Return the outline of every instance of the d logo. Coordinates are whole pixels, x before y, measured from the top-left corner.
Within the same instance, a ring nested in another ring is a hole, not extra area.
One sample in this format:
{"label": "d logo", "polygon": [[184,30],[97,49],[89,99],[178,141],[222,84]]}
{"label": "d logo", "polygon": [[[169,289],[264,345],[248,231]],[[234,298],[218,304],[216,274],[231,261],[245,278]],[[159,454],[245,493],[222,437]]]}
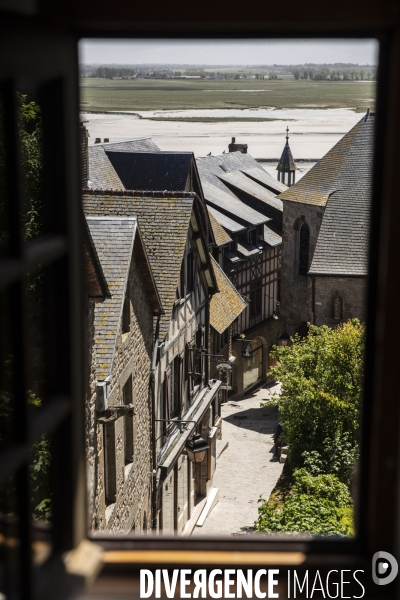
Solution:
{"label": "d logo", "polygon": [[383,551],[379,551],[374,554],[372,561],[372,577],[375,584],[380,585],[386,585],[392,582],[396,577],[398,573],[398,564],[396,559],[389,553]]}

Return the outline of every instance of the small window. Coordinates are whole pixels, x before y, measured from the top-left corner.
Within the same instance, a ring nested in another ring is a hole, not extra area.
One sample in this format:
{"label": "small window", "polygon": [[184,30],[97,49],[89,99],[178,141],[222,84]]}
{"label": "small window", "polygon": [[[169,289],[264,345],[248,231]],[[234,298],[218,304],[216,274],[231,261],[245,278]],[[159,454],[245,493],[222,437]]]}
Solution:
{"label": "small window", "polygon": [[[125,415],[124,418],[125,452],[125,465],[129,464],[133,462],[134,444],[134,415]],[[125,406],[129,405],[133,403],[132,384],[132,374],[123,387],[123,403]]]}
{"label": "small window", "polygon": [[307,223],[303,223],[300,228],[299,237],[299,275],[303,276],[307,276],[309,268],[309,248],[310,232],[309,227]]}
{"label": "small window", "polygon": [[105,454],[104,458],[105,462],[105,490],[106,504],[116,503],[117,482],[116,475],[116,451],[115,428],[115,422],[111,422],[111,423],[104,425],[103,436],[104,434],[104,446]]}
{"label": "small window", "polygon": [[251,284],[250,301],[250,316],[256,316],[262,313],[262,280],[258,280]]}
{"label": "small window", "polygon": [[129,298],[126,297],[124,301],[123,311],[122,326],[122,335],[126,334],[130,332],[131,316],[131,304]]}

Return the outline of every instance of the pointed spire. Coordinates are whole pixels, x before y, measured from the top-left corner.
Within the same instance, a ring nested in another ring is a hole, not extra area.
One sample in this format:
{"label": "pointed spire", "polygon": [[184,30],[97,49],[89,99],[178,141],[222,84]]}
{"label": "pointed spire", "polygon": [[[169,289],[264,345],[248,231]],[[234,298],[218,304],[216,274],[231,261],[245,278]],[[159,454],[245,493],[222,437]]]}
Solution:
{"label": "pointed spire", "polygon": [[297,168],[295,162],[293,158],[289,144],[289,128],[287,125],[286,132],[286,143],[284,148],[280,159],[278,164],[276,168],[278,171],[278,180],[281,181],[290,187],[295,181],[295,172]]}

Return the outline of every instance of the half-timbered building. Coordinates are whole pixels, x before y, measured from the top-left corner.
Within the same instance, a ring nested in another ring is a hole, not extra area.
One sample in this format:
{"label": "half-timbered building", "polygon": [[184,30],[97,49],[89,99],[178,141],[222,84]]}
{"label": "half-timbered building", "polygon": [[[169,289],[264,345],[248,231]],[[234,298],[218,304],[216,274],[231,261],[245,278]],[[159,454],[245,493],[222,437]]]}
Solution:
{"label": "half-timbered building", "polygon": [[[209,156],[198,159],[197,163],[216,243],[214,250],[214,257],[236,289],[246,302],[246,306],[226,332],[221,332],[213,328],[212,337],[212,354],[231,361],[232,368],[228,374],[228,389],[234,393],[240,393],[254,385],[267,380],[269,364],[269,351],[275,343],[283,326],[279,318],[281,253],[282,203],[277,197],[278,193],[287,189],[284,184],[273,179],[257,162],[251,155],[237,152],[215,156]],[[213,374],[217,377],[219,360],[215,360]]]}

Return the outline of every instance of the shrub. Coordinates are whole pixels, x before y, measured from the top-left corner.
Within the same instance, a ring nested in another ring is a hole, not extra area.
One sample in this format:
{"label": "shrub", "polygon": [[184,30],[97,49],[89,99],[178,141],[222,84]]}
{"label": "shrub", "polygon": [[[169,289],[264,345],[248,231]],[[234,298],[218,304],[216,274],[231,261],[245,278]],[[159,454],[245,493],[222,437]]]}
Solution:
{"label": "shrub", "polygon": [[272,533],[308,533],[312,535],[337,536],[349,536],[354,535],[353,514],[350,495],[347,486],[339,481],[335,475],[319,475],[314,477],[304,469],[293,472],[294,484],[291,490],[283,500],[278,495],[274,495],[267,503],[263,503],[259,508],[259,516],[254,526],[255,530]]}

